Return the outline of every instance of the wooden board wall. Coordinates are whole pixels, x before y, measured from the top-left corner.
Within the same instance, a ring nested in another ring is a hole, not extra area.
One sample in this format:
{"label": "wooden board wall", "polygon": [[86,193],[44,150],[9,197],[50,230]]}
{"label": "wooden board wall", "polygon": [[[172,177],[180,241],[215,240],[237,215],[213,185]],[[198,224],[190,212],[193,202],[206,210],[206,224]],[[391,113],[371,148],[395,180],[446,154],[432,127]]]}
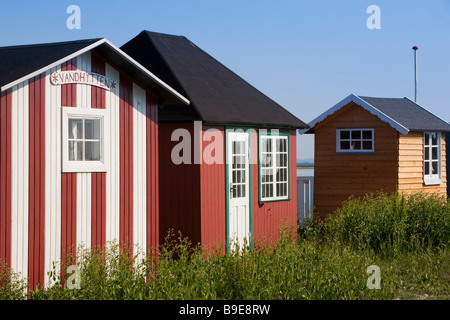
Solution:
{"label": "wooden board wall", "polygon": [[423,191],[429,193],[446,194],[446,155],[445,132],[441,136],[441,153],[442,183],[439,185],[434,185],[428,186],[424,185],[423,174],[423,133],[419,132],[411,132],[406,135],[399,135],[399,153],[398,176],[398,190],[405,193],[410,193],[419,191]]}
{"label": "wooden board wall", "polygon": [[[398,144],[397,139],[398,135],[397,131],[375,116],[352,102],[317,125],[315,129],[315,181],[314,194],[315,214],[322,218],[331,213],[352,195],[361,196],[367,193],[374,193],[381,191],[389,193],[395,191],[397,178]],[[336,149],[336,128],[374,128],[374,154],[337,154]]]}

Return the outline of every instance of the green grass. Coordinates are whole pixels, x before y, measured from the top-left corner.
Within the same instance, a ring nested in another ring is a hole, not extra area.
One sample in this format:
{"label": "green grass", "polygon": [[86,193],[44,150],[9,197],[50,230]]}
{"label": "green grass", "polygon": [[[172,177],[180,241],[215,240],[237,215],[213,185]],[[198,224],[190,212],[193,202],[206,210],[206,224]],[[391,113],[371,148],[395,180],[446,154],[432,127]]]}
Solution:
{"label": "green grass", "polygon": [[[142,261],[123,250],[115,243],[110,243],[104,250],[93,250],[78,248],[76,262],[81,271],[81,289],[67,289],[68,275],[60,275],[61,265],[56,265],[51,275],[55,283],[51,288],[38,289],[29,293],[29,298],[37,300],[60,299],[251,299],[337,299],[450,299],[449,206],[447,200],[432,196],[416,195],[410,198],[404,198],[398,195],[382,195],[350,200],[336,214],[325,221],[314,223],[299,231],[297,237],[292,237],[293,230],[287,227],[282,228],[273,246],[261,241],[255,241],[254,250],[238,249],[226,255],[199,247],[193,247],[189,240],[179,235],[169,234],[164,245],[159,248],[158,255],[153,255]],[[4,299],[20,299],[24,286],[7,271],[0,274],[1,286],[0,297]],[[380,267],[381,288],[370,290],[365,286],[369,275],[366,271],[371,264]]]}

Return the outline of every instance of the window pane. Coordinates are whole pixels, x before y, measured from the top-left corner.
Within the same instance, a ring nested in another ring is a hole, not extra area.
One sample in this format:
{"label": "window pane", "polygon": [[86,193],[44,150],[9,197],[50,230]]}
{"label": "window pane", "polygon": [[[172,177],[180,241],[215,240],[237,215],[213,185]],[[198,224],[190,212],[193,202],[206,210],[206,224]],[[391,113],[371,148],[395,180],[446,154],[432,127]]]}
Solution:
{"label": "window pane", "polygon": [[363,133],[363,139],[372,139],[372,131],[370,130],[364,130]]}
{"label": "window pane", "polygon": [[350,131],[346,130],[341,130],[340,133],[340,139],[350,139]]}
{"label": "window pane", "polygon": [[429,133],[425,133],[424,136],[424,143],[425,145],[429,145]]}
{"label": "window pane", "polygon": [[261,163],[262,167],[270,167],[272,166],[271,155],[272,154],[263,154],[262,156]]}
{"label": "window pane", "polygon": [[361,139],[361,131],[359,130],[355,131],[352,131],[351,134],[351,138],[354,139]]}
{"label": "window pane", "polygon": [[261,141],[261,151],[264,152],[271,152],[272,150],[271,146],[272,142],[272,139],[270,138],[262,138]]}
{"label": "window pane", "polygon": [[361,150],[361,141],[353,141],[352,144],[352,150]]}
{"label": "window pane", "polygon": [[99,161],[100,159],[100,142],[95,141],[95,142],[86,141],[85,144],[85,160],[88,161]]}
{"label": "window pane", "polygon": [[232,167],[233,169],[237,167],[238,157],[236,156],[232,156]]}
{"label": "window pane", "polygon": [[82,161],[83,159],[83,152],[82,154],[83,146],[83,142],[71,141],[69,141],[69,151],[68,149],[69,155],[69,161]]}
{"label": "window pane", "polygon": [[437,161],[433,161],[432,164],[432,174],[439,174],[438,167],[438,163]]}
{"label": "window pane", "polygon": [[261,152],[267,152],[267,139],[263,138],[261,138]]}
{"label": "window pane", "polygon": [[343,150],[349,150],[350,148],[350,141],[341,141],[340,144],[340,149]]}
{"label": "window pane", "polygon": [[424,158],[425,160],[429,160],[429,156],[430,152],[429,149],[430,149],[429,147],[425,147],[424,152]]}
{"label": "window pane", "polygon": [[438,147],[432,147],[432,160],[438,160]]}
{"label": "window pane", "polygon": [[437,133],[433,132],[432,134],[431,132],[432,141],[432,145],[437,146],[437,141],[438,143],[437,138]]}
{"label": "window pane", "polygon": [[100,119],[86,119],[85,122],[85,139],[95,139],[100,140]]}
{"label": "window pane", "polygon": [[429,175],[430,173],[430,168],[429,164],[430,166],[429,162],[425,162],[425,168],[424,166],[425,175]]}
{"label": "window pane", "polygon": [[363,150],[372,150],[372,141],[363,141]]}
{"label": "window pane", "polygon": [[69,119],[68,132],[69,130],[68,135],[69,139],[83,139],[82,132],[82,119]]}

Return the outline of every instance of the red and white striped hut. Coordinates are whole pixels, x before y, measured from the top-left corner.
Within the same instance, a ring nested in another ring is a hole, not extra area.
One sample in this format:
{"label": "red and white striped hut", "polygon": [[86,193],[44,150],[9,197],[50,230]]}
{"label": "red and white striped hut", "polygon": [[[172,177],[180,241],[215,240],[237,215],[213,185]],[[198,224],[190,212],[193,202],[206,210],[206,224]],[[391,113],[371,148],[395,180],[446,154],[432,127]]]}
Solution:
{"label": "red and white striped hut", "polygon": [[102,245],[110,241],[131,242],[144,251],[158,243],[158,167],[157,108],[160,103],[189,104],[188,100],[166,84],[105,38],[76,41],[0,48],[0,257],[16,272],[29,279],[30,289],[38,284],[52,285],[46,275],[52,268],[52,263],[61,260],[78,245],[83,244],[87,247]]}

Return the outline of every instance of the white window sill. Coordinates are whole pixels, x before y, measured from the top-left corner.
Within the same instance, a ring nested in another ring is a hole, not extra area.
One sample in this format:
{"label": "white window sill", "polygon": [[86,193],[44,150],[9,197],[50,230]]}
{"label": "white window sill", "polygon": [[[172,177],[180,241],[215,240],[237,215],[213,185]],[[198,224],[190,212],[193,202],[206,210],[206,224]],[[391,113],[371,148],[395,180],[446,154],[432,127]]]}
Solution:
{"label": "white window sill", "polygon": [[442,179],[438,178],[436,178],[424,177],[424,184],[427,185],[438,185],[442,184]]}

